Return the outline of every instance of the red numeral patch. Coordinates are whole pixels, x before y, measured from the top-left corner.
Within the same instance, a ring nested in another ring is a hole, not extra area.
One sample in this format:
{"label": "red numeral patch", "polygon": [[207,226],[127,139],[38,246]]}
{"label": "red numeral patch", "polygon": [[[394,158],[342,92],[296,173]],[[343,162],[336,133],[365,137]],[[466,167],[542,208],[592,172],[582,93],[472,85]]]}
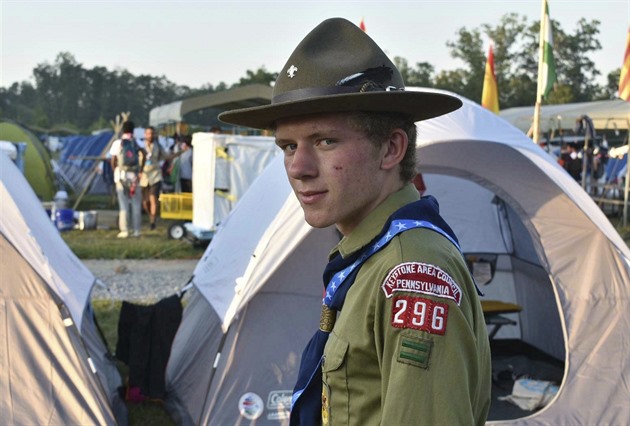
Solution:
{"label": "red numeral patch", "polygon": [[399,328],[405,328],[421,330],[433,334],[445,335],[449,305],[420,297],[400,296],[393,299],[392,310],[392,326]]}

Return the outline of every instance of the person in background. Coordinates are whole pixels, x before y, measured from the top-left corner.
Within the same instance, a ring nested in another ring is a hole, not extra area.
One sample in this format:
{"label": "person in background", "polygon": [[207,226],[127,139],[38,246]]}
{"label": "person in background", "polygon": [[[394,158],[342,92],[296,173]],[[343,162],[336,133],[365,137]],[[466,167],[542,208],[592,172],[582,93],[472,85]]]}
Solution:
{"label": "person in background", "polygon": [[122,133],[121,138],[114,141],[110,149],[110,161],[113,172],[119,206],[119,231],[118,238],[127,238],[129,234],[129,223],[130,215],[133,228],[133,237],[139,237],[141,225],[141,212],[142,194],[139,184],[146,154],[133,137],[134,125],[133,121],[125,121],[122,126]]}
{"label": "person in background", "polygon": [[162,186],[162,173],[161,162],[172,160],[183,153],[178,153],[168,154],[157,140],[156,129],[150,126],[145,129],[145,144],[144,151],[146,155],[140,181],[140,185],[142,189],[143,205],[145,209],[149,214],[150,220],[150,230],[156,229],[156,219],[158,207],[158,202]]}
{"label": "person in background", "polygon": [[431,91],[406,91],[400,71],[365,32],[343,18],[325,20],[301,41],[276,79],[271,105],[222,112],[218,118],[226,123],[275,131],[276,142],[283,153],[287,177],[301,206],[307,223],[318,229],[334,225],[344,238],[332,249],[324,275],[325,292],[319,328],[304,351],[292,400],[290,425],[484,425],[490,405],[491,371],[489,341],[478,292],[454,233],[440,215],[436,198],[421,197],[412,181],[417,174],[415,161],[416,121],[443,115],[462,106],[459,98]]}
{"label": "person in background", "polygon": [[182,192],[192,193],[193,189],[192,182],[192,159],[193,154],[192,145],[192,138],[189,134],[182,137],[181,146],[181,156],[179,162],[179,172],[181,191]]}

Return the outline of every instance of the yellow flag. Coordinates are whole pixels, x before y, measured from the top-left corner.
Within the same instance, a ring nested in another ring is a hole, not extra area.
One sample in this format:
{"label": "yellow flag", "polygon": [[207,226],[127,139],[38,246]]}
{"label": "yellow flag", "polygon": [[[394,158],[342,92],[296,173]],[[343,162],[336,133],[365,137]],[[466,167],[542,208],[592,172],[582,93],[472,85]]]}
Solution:
{"label": "yellow flag", "polygon": [[498,88],[495,74],[494,59],[493,47],[491,43],[485,69],[484,81],[482,95],[482,100],[481,102],[482,106],[495,113],[499,112]]}
{"label": "yellow flag", "polygon": [[619,97],[627,101],[630,101],[630,28],[629,28],[626,47],[623,65],[621,69],[619,85]]}

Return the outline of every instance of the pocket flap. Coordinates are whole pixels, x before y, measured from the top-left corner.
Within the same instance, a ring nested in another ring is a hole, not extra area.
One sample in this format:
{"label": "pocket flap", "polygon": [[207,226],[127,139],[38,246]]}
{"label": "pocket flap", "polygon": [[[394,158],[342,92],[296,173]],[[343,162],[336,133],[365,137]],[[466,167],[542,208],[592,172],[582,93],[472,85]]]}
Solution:
{"label": "pocket flap", "polygon": [[322,367],[323,372],[333,371],[339,368],[342,364],[345,358],[345,356],[348,350],[348,342],[340,338],[333,333],[331,333],[328,340],[324,351],[325,357]]}

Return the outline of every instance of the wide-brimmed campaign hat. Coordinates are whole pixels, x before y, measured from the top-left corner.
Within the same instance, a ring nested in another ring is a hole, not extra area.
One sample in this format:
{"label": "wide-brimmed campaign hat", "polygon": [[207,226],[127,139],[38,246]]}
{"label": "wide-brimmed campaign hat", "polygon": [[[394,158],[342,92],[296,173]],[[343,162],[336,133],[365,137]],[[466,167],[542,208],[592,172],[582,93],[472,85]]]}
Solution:
{"label": "wide-brimmed campaign hat", "polygon": [[404,83],[400,72],[378,45],[363,31],[351,22],[341,18],[333,18],[324,21],[309,33],[296,48],[278,76],[274,87],[271,104],[223,112],[218,116],[221,121],[231,124],[261,129],[271,129],[277,120],[301,115],[334,112],[394,112],[406,114],[415,121],[436,117],[458,109],[462,104],[458,98],[441,93],[404,90]]}

